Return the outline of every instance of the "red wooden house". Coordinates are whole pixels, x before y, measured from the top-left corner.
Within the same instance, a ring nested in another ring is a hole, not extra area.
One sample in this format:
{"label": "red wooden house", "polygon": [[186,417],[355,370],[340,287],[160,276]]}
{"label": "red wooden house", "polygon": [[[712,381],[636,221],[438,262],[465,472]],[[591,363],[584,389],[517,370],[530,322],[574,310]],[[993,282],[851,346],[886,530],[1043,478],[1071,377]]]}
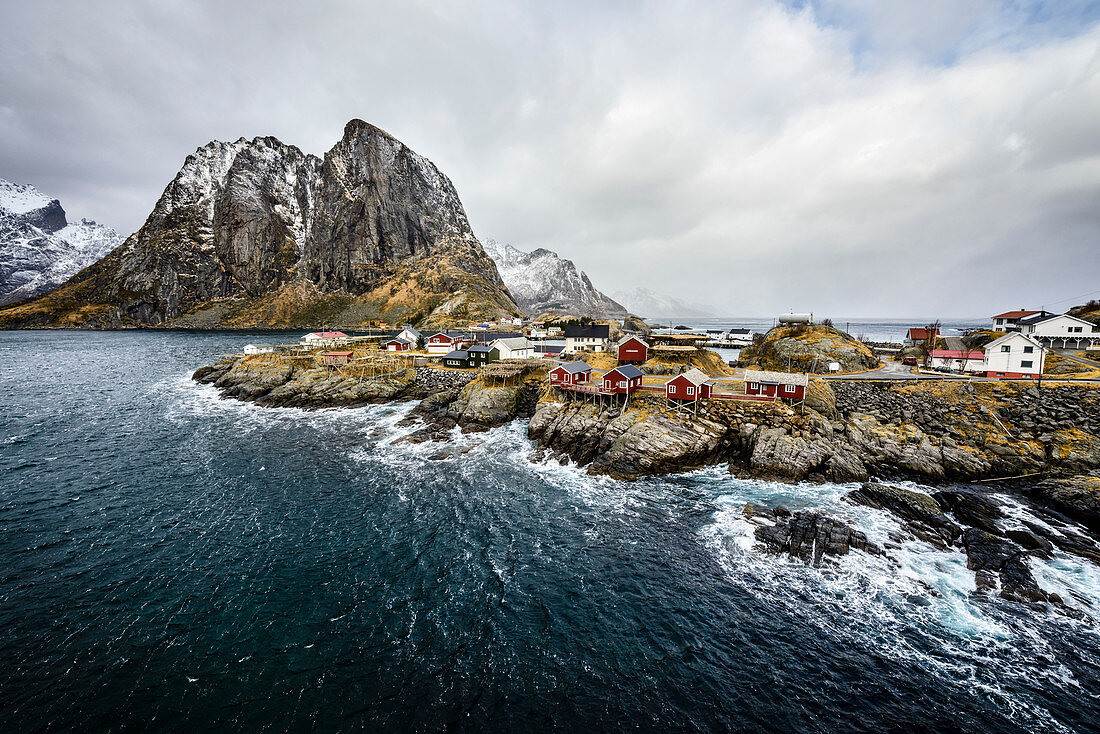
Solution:
{"label": "red wooden house", "polygon": [[439,332],[430,336],[426,341],[426,349],[429,354],[434,354],[443,355],[455,350],[459,349],[464,342],[463,334],[458,332]]}
{"label": "red wooden house", "polygon": [[708,376],[696,368],[693,368],[669,380],[665,384],[666,398],[676,400],[693,401],[701,398],[705,399],[712,397],[713,383]]}
{"label": "red wooden house", "polygon": [[383,345],[387,351],[395,352],[408,351],[412,346],[410,342],[404,339],[399,338],[395,338],[383,343]]}
{"label": "red wooden house", "polygon": [[632,365],[622,365],[604,374],[602,380],[602,389],[606,392],[629,395],[635,392],[641,384],[644,372]]}
{"label": "red wooden house", "polygon": [[745,370],[746,395],[750,395],[797,400],[804,400],[808,383],[808,375],[795,373],[785,373],[751,370]]}
{"label": "red wooden house", "polygon": [[647,361],[648,357],[649,347],[648,343],[637,337],[630,336],[625,338],[618,343],[617,348],[617,357],[619,362],[632,363],[641,363]]}
{"label": "red wooden house", "polygon": [[564,386],[589,382],[591,378],[591,367],[586,363],[582,361],[575,361],[569,363],[557,366],[549,372],[549,376],[551,384]]}

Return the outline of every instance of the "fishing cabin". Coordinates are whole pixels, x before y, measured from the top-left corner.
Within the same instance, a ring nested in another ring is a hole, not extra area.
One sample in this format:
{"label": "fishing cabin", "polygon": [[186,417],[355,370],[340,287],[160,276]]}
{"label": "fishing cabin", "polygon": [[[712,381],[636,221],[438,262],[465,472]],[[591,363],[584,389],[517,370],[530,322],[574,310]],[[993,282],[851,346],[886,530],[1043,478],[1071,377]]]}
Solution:
{"label": "fishing cabin", "polygon": [[644,373],[635,366],[627,364],[616,368],[604,374],[602,380],[602,388],[606,392],[629,395],[634,393],[641,384]]}
{"label": "fishing cabin", "polygon": [[592,368],[586,363],[582,361],[576,361],[557,366],[549,372],[549,378],[552,385],[570,385],[584,383],[588,383],[591,378],[591,372]]}
{"label": "fishing cabin", "polygon": [[631,336],[620,340],[617,346],[617,358],[620,363],[643,363],[648,360],[649,344],[638,337]]}
{"label": "fishing cabin", "polygon": [[430,336],[426,341],[426,349],[429,354],[434,354],[445,355],[452,351],[458,350],[463,342],[463,334],[456,332],[438,332]]}
{"label": "fishing cabin", "polygon": [[386,351],[397,352],[407,351],[411,349],[412,345],[408,340],[401,338],[395,338],[383,343],[384,344]]}
{"label": "fishing cabin", "polygon": [[693,368],[669,380],[665,384],[666,398],[673,400],[690,401],[711,398],[714,384],[707,375],[697,368]]}
{"label": "fishing cabin", "polygon": [[765,371],[745,370],[746,395],[788,399],[800,401],[804,400],[808,383],[808,375],[797,373],[784,373]]}
{"label": "fishing cabin", "polygon": [[454,350],[445,355],[442,360],[443,365],[447,367],[466,369],[471,366],[470,354],[465,350]]}

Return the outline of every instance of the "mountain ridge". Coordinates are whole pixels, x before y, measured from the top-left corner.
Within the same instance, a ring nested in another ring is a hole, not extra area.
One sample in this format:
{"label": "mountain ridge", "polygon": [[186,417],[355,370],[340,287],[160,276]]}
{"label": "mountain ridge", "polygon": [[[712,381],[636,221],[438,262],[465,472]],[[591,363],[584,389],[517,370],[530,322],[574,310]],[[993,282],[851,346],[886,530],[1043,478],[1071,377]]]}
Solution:
{"label": "mountain ridge", "polygon": [[66,213],[59,200],[45,195],[29,184],[17,184],[0,178],[0,306],[35,297],[55,289],[76,273],[96,261],[121,244],[124,239],[111,228],[83,218],[78,222],[69,224]]}
{"label": "mountain ridge", "polygon": [[626,308],[594,287],[586,273],[578,269],[573,262],[546,248],[538,248],[526,253],[509,244],[486,238],[483,248],[496,264],[502,278],[519,305],[532,314],[550,311],[605,318],[622,318],[628,314]]}
{"label": "mountain ridge", "polygon": [[321,323],[348,329],[374,321],[448,323],[521,312],[474,234],[452,183],[433,164],[384,131],[359,119],[346,124],[343,137],[320,158],[269,136],[231,142],[213,141],[194,150],[161,195],[143,226],[120,247],[56,291],[19,307],[0,310],[0,327],[65,326],[108,328],[135,326],[205,328],[310,327]]}

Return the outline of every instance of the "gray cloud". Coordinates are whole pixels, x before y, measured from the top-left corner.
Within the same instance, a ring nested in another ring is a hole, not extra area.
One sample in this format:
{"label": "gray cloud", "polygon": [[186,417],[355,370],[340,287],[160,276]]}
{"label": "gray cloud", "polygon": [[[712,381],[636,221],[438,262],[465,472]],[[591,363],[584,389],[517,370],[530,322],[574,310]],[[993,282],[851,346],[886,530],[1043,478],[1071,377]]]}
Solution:
{"label": "gray cloud", "polygon": [[790,4],[746,0],[728,3],[179,3],[8,3],[0,11],[6,39],[0,50],[0,177],[32,184],[62,199],[68,210],[131,232],[138,227],[187,154],[208,140],[271,135],[320,155],[335,142],[348,118],[361,117],[385,128],[428,157],[454,180],[477,233],[529,248],[545,245],[574,260],[606,291],[645,287],[738,314],[768,314],[788,308],[846,315],[982,315],[991,309],[1039,304],[1100,287],[1100,28],[1086,3],[984,3],[897,3],[863,0]]}

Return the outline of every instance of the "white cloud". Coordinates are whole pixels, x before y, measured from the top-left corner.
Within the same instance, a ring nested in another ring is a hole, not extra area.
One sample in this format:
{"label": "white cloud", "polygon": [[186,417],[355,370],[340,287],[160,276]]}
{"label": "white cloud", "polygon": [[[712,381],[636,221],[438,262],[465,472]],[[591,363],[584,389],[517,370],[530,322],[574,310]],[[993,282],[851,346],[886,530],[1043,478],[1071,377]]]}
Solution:
{"label": "white cloud", "polygon": [[518,4],[482,2],[382,4],[266,4],[263,14],[221,4],[93,7],[89,4],[11,6],[0,10],[0,22],[22,32],[0,51],[0,176],[30,182],[63,199],[69,209],[130,230],[138,226],[187,153],[209,139],[272,134],[317,154],[334,144],[346,119],[359,116],[382,126],[437,163],[455,182],[477,232],[524,247],[547,246],[576,261],[607,291],[645,287],[745,315],[794,308],[849,315],[981,314],[1032,293],[1042,300],[1095,289],[1100,263],[1100,29],[1079,2],[1041,12],[1031,3],[914,4],[847,0],[799,6],[744,0],[732,3]]}

